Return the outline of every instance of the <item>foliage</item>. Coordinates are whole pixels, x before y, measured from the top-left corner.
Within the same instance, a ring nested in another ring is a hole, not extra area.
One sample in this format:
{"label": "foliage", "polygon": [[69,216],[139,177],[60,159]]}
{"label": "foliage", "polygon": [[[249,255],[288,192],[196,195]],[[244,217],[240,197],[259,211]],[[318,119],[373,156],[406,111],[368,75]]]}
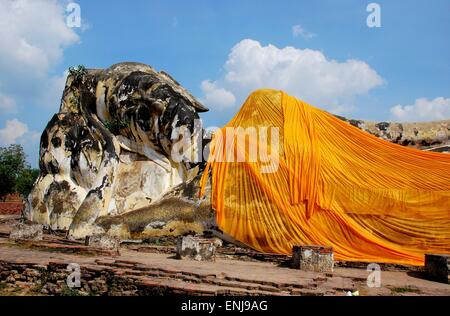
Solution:
{"label": "foliage", "polygon": [[130,121],[124,121],[116,119],[110,121],[108,121],[104,123],[105,127],[112,133],[116,135],[117,134],[119,134],[121,129],[126,128],[130,126]]}
{"label": "foliage", "polygon": [[60,295],[63,296],[80,296],[80,292],[76,289],[71,288],[64,284],[61,289],[61,291]]}
{"label": "foliage", "polygon": [[69,76],[72,76],[74,85],[78,86],[79,85],[82,83],[83,83],[85,76],[87,73],[86,69],[83,65],[79,65],[79,66],[75,68],[73,67],[69,67]]}
{"label": "foliage", "polygon": [[19,193],[23,196],[27,196],[30,193],[34,183],[39,175],[39,169],[27,168],[26,167],[18,177],[16,181],[16,186],[15,188],[17,193]]}
{"label": "foliage", "polygon": [[73,106],[77,109],[79,109],[81,105],[81,98],[79,93],[75,91],[74,91],[73,95],[69,100],[72,106]]}
{"label": "foliage", "polygon": [[16,181],[19,176],[27,166],[26,163],[26,158],[25,154],[21,145],[14,144],[7,147],[0,147],[0,197],[3,197],[9,194],[15,193],[15,187]]}
{"label": "foliage", "polygon": [[31,190],[32,185],[39,174],[39,170],[30,168],[30,167],[26,162],[26,156],[21,145],[13,144],[8,147],[0,147],[0,197],[3,198],[8,194],[19,193],[26,196]]}
{"label": "foliage", "polygon": [[80,88],[84,82],[87,74],[87,70],[86,69],[83,65],[80,65],[75,68],[76,67],[69,67],[69,77],[72,77],[72,86],[76,88],[71,90],[73,90],[73,95],[70,99],[71,104],[77,109],[80,107],[81,103],[81,97],[79,92],[77,88],[78,88]]}
{"label": "foliage", "polygon": [[404,287],[395,287],[391,288],[391,291],[394,293],[400,293],[398,294],[407,293],[415,293],[420,294],[421,292],[418,288],[408,285]]}

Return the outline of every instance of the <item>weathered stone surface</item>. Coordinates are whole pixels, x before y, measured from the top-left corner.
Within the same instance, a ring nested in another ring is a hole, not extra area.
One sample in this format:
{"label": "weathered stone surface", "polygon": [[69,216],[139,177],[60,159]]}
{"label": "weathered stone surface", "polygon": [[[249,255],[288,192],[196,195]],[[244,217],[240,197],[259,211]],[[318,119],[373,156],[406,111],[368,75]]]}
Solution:
{"label": "weathered stone surface", "polygon": [[[59,111],[49,122],[41,137],[40,148],[40,176],[27,200],[24,215],[26,219],[57,229],[69,230],[70,237],[83,238],[88,235],[106,232],[94,222],[100,217],[117,216],[156,204],[166,194],[178,185],[192,180],[201,170],[199,163],[180,161],[173,157],[172,150],[175,143],[189,140],[191,145],[187,151],[191,156],[202,150],[199,140],[203,136],[198,134],[198,113],[208,110],[164,71],[159,72],[147,65],[136,63],[120,63],[103,70],[78,68],[69,72]],[[183,138],[187,130],[190,137]],[[152,230],[161,228],[149,226]]]}
{"label": "weathered stone surface", "polygon": [[333,272],[334,262],[333,250],[331,247],[321,246],[294,246],[293,249],[291,267],[297,269],[305,271],[324,272]]}
{"label": "weathered stone surface", "polygon": [[356,127],[382,139],[405,146],[415,147],[415,148],[440,152],[450,152],[450,120],[437,121],[431,122],[407,122],[403,123],[393,122],[378,122],[359,120],[349,119],[338,116],[341,119]]}
{"label": "weathered stone surface", "polygon": [[438,282],[447,283],[449,279],[448,276],[450,272],[450,255],[436,254],[425,254],[425,268],[428,275],[430,279],[438,281]]}
{"label": "weathered stone surface", "polygon": [[[177,236],[189,233],[198,234],[210,229],[217,232],[222,239],[229,238],[217,229],[210,203],[210,188],[203,199],[198,198],[199,180],[204,168],[204,161],[197,162],[179,161],[172,154],[180,140],[185,141],[185,132],[189,132],[191,145],[187,150],[188,155],[197,156],[212,136],[197,128],[199,113],[208,110],[177,82],[166,73],[140,63],[120,63],[105,69],[72,69],[67,79],[59,111],[52,118],[41,135],[39,164],[41,172],[25,204],[24,218],[55,230],[68,230],[71,238],[84,238],[89,235],[106,234],[123,239],[143,239],[158,236]],[[448,151],[450,132],[450,121],[400,124],[384,122],[378,123],[343,119],[349,123],[380,137],[398,144],[418,147],[429,150]]]}
{"label": "weathered stone surface", "polygon": [[178,259],[185,259],[183,258],[192,259],[198,261],[215,261],[215,256],[217,241],[214,239],[209,239],[190,236],[185,237],[180,237],[177,242],[177,246],[176,251]]}
{"label": "weathered stone surface", "polygon": [[200,174],[193,179],[179,185],[174,188],[164,195],[159,201],[155,202],[148,206],[119,215],[115,216],[102,216],[97,219],[95,224],[110,235],[117,236],[122,239],[149,239],[161,236],[178,236],[188,234],[202,234],[204,230],[215,228],[215,217],[210,202],[210,187],[208,184],[204,197],[199,197],[199,186]]}
{"label": "weathered stone surface", "polygon": [[37,224],[31,224],[19,223],[15,225],[14,225],[9,237],[12,240],[33,240],[37,241],[43,239],[43,225]]}
{"label": "weathered stone surface", "polygon": [[97,235],[87,236],[85,240],[85,245],[88,246],[99,248],[103,249],[118,250],[120,246],[120,241],[117,237],[113,237],[105,234],[99,234],[101,235]]}
{"label": "weathered stone surface", "polygon": [[434,146],[430,148],[426,149],[428,151],[444,153],[446,153],[450,154],[450,144],[446,145],[440,146]]}

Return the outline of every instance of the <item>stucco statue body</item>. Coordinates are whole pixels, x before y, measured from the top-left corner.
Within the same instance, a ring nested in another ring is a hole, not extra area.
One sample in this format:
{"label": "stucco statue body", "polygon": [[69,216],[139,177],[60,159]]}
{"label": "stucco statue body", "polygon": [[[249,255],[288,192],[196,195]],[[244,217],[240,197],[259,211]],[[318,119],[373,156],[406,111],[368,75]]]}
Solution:
{"label": "stucco statue body", "polygon": [[[94,223],[100,218],[117,216],[152,205],[178,185],[189,183],[198,173],[201,165],[174,161],[171,157],[172,146],[179,136],[175,131],[184,128],[195,134],[194,124],[199,118],[198,113],[208,110],[166,73],[155,71],[151,66],[135,63],[121,63],[104,70],[72,70],[67,79],[59,111],[49,122],[41,137],[40,152],[40,175],[28,199],[24,213],[26,219],[43,224],[54,230],[68,230],[71,237],[80,238],[95,233],[101,233],[104,229]],[[191,151],[202,149],[193,135]]]}
{"label": "stucco statue body", "polygon": [[[155,236],[184,234],[189,232],[202,233],[205,229],[216,228],[214,214],[210,204],[209,186],[203,199],[198,198],[199,182],[205,161],[190,161],[175,159],[172,152],[184,131],[190,131],[189,152],[195,157],[203,153],[205,144],[203,129],[198,129],[199,113],[208,110],[165,72],[158,72],[149,66],[137,63],[120,63],[103,70],[78,68],[70,71],[63,94],[59,112],[54,115],[43,132],[40,144],[40,174],[29,197],[23,214],[26,219],[42,224],[54,230],[67,230],[70,237],[79,238],[98,233],[106,233],[123,238],[143,238]],[[449,150],[450,138],[450,121],[405,124],[351,120],[340,117],[350,124],[384,139],[398,144],[445,152]]]}

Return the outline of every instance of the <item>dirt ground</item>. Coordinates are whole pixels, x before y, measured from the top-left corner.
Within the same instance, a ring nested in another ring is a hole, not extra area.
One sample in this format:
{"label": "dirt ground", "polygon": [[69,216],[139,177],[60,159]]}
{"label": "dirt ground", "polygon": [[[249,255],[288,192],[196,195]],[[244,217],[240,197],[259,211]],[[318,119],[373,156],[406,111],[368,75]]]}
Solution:
{"label": "dirt ground", "polygon": [[[370,272],[363,268],[336,267],[333,273],[321,273],[307,272],[288,268],[276,260],[264,259],[257,260],[253,259],[243,260],[242,256],[233,255],[232,251],[219,252],[215,262],[202,262],[175,259],[173,246],[148,245],[131,243],[121,245],[120,254],[97,253],[80,243],[66,241],[62,235],[45,235],[43,241],[28,243],[11,242],[8,238],[12,223],[17,222],[17,216],[0,215],[0,262],[27,263],[46,265],[51,262],[74,263],[94,269],[111,269],[120,275],[138,279],[149,287],[163,285],[170,288],[185,289],[187,294],[200,292],[215,295],[225,289],[241,295],[345,295],[349,292],[358,291],[360,296],[385,295],[450,295],[450,285],[427,280],[419,269],[410,269],[406,267],[392,271],[381,271],[381,286],[372,288],[367,286],[367,278]],[[0,282],[0,295],[44,295],[25,287],[9,286],[4,282]]]}

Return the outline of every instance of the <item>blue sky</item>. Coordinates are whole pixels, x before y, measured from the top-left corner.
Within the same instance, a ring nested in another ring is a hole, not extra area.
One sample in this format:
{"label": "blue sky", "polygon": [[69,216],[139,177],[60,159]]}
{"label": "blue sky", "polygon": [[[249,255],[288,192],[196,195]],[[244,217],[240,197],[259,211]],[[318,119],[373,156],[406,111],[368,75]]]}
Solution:
{"label": "blue sky", "polygon": [[[30,9],[29,15],[2,10],[0,18],[7,16],[12,30],[0,32],[7,40],[0,40],[0,113],[0,145],[15,141],[23,143],[32,165],[37,166],[38,137],[52,115],[58,110],[65,70],[70,66],[82,64],[89,68],[106,67],[121,61],[139,61],[168,72],[212,110],[203,116],[205,126],[222,126],[230,119],[253,88],[264,87],[282,88],[318,107],[354,118],[374,120],[422,120],[450,118],[450,1],[444,0],[418,1],[376,1],[381,7],[381,28],[368,28],[366,7],[371,1],[350,0],[334,1],[264,1],[258,0],[198,1],[128,1],[76,0],[81,8],[82,28],[63,29],[67,13],[63,11],[69,1],[33,0],[48,5],[45,9]],[[34,4],[25,0],[18,0],[22,9]],[[0,0],[2,6],[12,5],[10,0]],[[25,48],[31,50],[20,59]],[[292,32],[295,27],[303,32]],[[29,45],[23,46],[23,38]]]}

